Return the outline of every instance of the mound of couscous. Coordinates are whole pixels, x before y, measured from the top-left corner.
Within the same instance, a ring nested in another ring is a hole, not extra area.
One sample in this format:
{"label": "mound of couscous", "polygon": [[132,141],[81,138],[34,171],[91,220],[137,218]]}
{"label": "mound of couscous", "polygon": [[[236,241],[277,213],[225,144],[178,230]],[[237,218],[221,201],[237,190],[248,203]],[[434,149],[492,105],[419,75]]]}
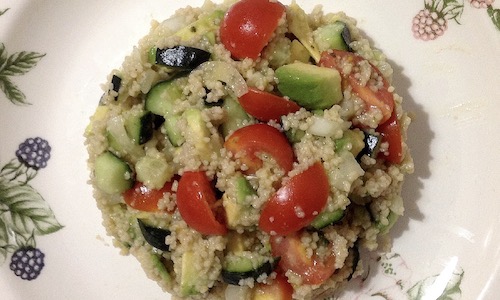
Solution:
{"label": "mound of couscous", "polygon": [[381,52],[372,48],[355,26],[355,21],[341,12],[327,14],[318,6],[309,15],[295,3],[286,5],[270,0],[243,0],[220,3],[206,2],[201,8],[185,7],[163,22],[153,22],[150,31],[125,59],[120,68],[113,70],[103,88],[105,92],[85,133],[94,195],[107,231],[124,254],[132,254],[141,262],[146,274],[176,299],[322,299],[334,295],[345,282],[362,273],[359,249],[386,249],[391,242],[386,234],[404,210],[401,189],[405,174],[413,172],[413,163],[405,141],[410,118],[402,109],[402,99],[391,84],[392,69]]}

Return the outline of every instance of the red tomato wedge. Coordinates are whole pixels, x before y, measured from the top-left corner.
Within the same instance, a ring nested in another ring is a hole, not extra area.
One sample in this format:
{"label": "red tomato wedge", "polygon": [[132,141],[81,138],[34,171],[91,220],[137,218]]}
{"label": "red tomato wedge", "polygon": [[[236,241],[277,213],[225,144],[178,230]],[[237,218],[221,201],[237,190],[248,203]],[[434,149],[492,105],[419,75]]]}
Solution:
{"label": "red tomato wedge", "polygon": [[134,187],[128,190],[123,193],[124,200],[126,204],[133,208],[141,211],[154,212],[159,211],[158,206],[158,201],[163,198],[164,194],[167,192],[172,192],[172,182],[168,182],[160,189],[151,189],[146,186],[140,182],[135,182]]}
{"label": "red tomato wedge", "polygon": [[289,113],[293,113],[299,110],[300,106],[296,103],[279,96],[254,88],[250,87],[247,93],[239,98],[239,102],[246,112],[261,121],[267,122],[271,120],[280,120],[281,116],[288,115]]}
{"label": "red tomato wedge", "polygon": [[293,293],[293,289],[292,285],[288,282],[286,277],[281,273],[277,273],[276,278],[269,284],[258,283],[253,290],[252,300],[270,300],[268,299],[277,300],[291,300]]}
{"label": "red tomato wedge", "polygon": [[199,232],[206,235],[223,235],[227,233],[227,229],[225,225],[217,219],[217,212],[213,209],[216,203],[216,196],[211,184],[204,172],[200,171],[191,172],[190,171],[183,174],[179,182],[177,190],[177,206],[181,215],[184,220],[190,227]]}
{"label": "red tomato wedge", "polygon": [[274,158],[280,167],[287,172],[293,168],[294,154],[292,148],[284,134],[277,129],[267,124],[255,124],[243,127],[231,134],[224,144],[225,148],[235,155],[239,157],[240,161],[248,167],[248,173],[255,173],[258,169],[262,167],[263,161],[256,155],[259,153],[267,154]]}
{"label": "red tomato wedge", "polygon": [[381,157],[388,161],[392,163],[399,164],[403,160],[402,140],[401,129],[395,111],[392,114],[390,119],[384,123],[378,126],[377,131],[381,134],[382,138],[382,142],[388,142],[388,154],[386,155],[380,154],[380,158]]}
{"label": "red tomato wedge", "polygon": [[280,3],[276,1],[264,0],[241,0],[230,7],[223,19],[220,28],[220,35],[221,41],[227,50],[229,50],[234,58],[239,59],[249,58],[256,59],[272,37],[273,33],[277,27],[280,19],[283,15],[285,11],[285,7]]}
{"label": "red tomato wedge", "polygon": [[273,255],[281,257],[279,264],[279,267],[285,272],[290,270],[296,274],[307,284],[321,284],[331,277],[335,270],[335,257],[333,252],[327,257],[321,260],[315,253],[309,258],[306,253],[306,248],[302,243],[298,233],[284,237],[276,236],[271,236],[271,244]]}
{"label": "red tomato wedge", "polygon": [[372,90],[369,85],[360,85],[359,81],[356,77],[356,72],[351,72],[348,74],[344,74],[343,69],[340,65],[340,61],[344,60],[355,65],[365,60],[364,58],[351,52],[339,50],[332,50],[331,53],[326,51],[321,54],[320,66],[337,69],[343,78],[352,88],[355,93],[367,104],[378,108],[382,112],[383,117],[379,124],[381,124],[387,121],[390,117],[394,109],[394,98],[392,93],[388,91],[389,85],[388,83],[377,68],[371,64],[372,71],[378,74],[382,80],[383,86],[376,91]]}
{"label": "red tomato wedge", "polygon": [[292,177],[273,195],[269,199],[263,207],[259,221],[259,227],[264,231],[269,233],[273,232],[279,235],[285,235],[293,233],[308,225],[323,208],[326,204],[330,189],[327,175],[322,164],[318,162],[302,172]]}

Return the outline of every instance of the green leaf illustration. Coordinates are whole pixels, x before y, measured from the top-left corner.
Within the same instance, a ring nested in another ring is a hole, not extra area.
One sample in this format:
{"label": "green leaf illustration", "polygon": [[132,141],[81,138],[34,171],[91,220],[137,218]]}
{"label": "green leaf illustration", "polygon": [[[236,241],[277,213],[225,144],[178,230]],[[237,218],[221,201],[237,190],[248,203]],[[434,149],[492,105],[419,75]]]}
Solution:
{"label": "green leaf illustration", "polygon": [[500,9],[495,9],[491,6],[488,6],[487,12],[497,29],[500,30]]}
{"label": "green leaf illustration", "polygon": [[6,223],[0,218],[0,264],[1,264],[5,261],[8,251],[9,238]]}
{"label": "green leaf illustration", "polygon": [[[461,296],[461,291],[460,286],[464,275],[464,271],[460,270],[453,273],[444,290],[442,293],[436,300],[450,300],[459,299]],[[438,275],[434,276],[431,276],[418,282],[413,286],[407,292],[409,299],[416,300],[423,299],[423,298],[428,290],[428,288],[434,284],[438,276]]]}
{"label": "green leaf illustration", "polygon": [[21,104],[27,104],[25,95],[20,90],[11,80],[9,76],[18,76],[23,75],[30,71],[45,55],[40,53],[35,52],[23,51],[8,55],[7,51],[4,44],[0,42],[0,89],[4,92],[6,96],[12,103],[20,105]]}
{"label": "green leaf illustration", "polygon": [[460,24],[460,19],[462,15],[464,8],[464,0],[426,0],[424,5],[426,9],[428,9],[432,12],[437,13],[439,17],[446,19],[453,20],[459,24]]}
{"label": "green leaf illustration", "polygon": [[22,75],[26,73],[32,69],[39,61],[39,60],[45,56],[45,54],[41,54],[36,52],[29,52],[24,51],[15,53],[8,57],[2,69],[0,69],[0,74],[6,76],[17,76]]}
{"label": "green leaf illustration", "polygon": [[0,11],[0,16],[6,13],[9,9],[9,8],[1,10]]}
{"label": "green leaf illustration", "polygon": [[5,223],[12,230],[16,233],[25,237],[33,234],[40,235],[49,234],[59,230],[63,227],[57,220],[53,212],[47,203],[39,193],[29,185],[10,181],[3,183],[0,187],[0,202],[8,207],[8,211],[3,213]]}
{"label": "green leaf illustration", "polygon": [[8,99],[14,104],[20,105],[25,104],[29,104],[26,100],[26,96],[19,89],[15,84],[10,81],[8,77],[4,76],[0,76],[0,90],[2,90]]}

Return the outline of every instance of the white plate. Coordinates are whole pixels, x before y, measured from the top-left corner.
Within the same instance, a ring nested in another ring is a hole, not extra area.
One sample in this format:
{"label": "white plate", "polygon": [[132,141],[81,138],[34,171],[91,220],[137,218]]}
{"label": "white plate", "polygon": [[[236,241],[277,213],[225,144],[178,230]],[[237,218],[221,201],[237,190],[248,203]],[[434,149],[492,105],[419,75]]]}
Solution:
{"label": "white plate", "polygon": [[[500,201],[499,197],[500,161],[496,156],[500,149],[499,127],[500,73],[500,2],[476,9],[468,0],[386,1],[365,0],[309,1],[297,1],[309,12],[315,4],[322,2],[326,11],[342,10],[358,20],[358,25],[374,44],[388,56],[394,68],[396,89],[405,99],[404,108],[414,114],[409,140],[417,171],[407,179],[404,188],[406,214],[397,224],[392,234],[395,238],[393,252],[371,262],[369,277],[363,282],[355,280],[343,299],[435,299],[444,292],[451,299],[496,299],[500,293]],[[100,87],[110,70],[117,67],[140,38],[147,33],[150,19],[164,19],[186,3],[182,1],[149,1],[117,0],[35,1],[5,0],[0,3],[0,42],[7,57],[22,57],[25,63],[15,65],[26,74],[18,76],[0,69],[0,85],[10,82],[16,85],[31,105],[17,105],[0,90],[0,169],[4,188],[22,180],[29,180],[20,190],[16,187],[24,206],[18,201],[15,210],[20,221],[31,221],[37,215],[38,230],[30,240],[6,241],[4,227],[0,226],[0,291],[2,299],[169,299],[155,283],[147,279],[134,258],[120,256],[105,233],[89,187],[85,184],[88,177],[82,133],[101,95]],[[45,254],[45,267],[35,280],[28,281],[14,275],[9,267],[13,251],[23,244],[33,244]],[[413,17],[426,6],[443,12],[448,24],[443,34],[431,42],[416,38],[412,31]],[[51,146],[47,167],[35,171],[22,166],[15,153],[21,143],[39,136]],[[0,221],[13,212],[6,209],[6,199],[0,199]],[[7,174],[7,168],[22,172],[15,180]],[[201,6],[202,0],[188,1],[193,6]],[[32,223],[16,223],[32,230]],[[453,13],[461,14],[453,19]]]}

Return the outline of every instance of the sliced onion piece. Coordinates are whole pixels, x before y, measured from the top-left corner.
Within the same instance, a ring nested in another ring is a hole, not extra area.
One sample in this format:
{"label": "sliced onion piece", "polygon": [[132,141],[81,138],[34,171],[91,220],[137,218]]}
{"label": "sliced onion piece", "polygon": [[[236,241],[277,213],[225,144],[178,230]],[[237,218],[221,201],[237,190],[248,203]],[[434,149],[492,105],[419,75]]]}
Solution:
{"label": "sliced onion piece", "polygon": [[197,69],[203,71],[203,81],[220,81],[226,84],[226,88],[227,87],[234,93],[236,97],[240,97],[248,92],[248,87],[245,80],[238,70],[230,64],[226,62],[218,61],[209,61],[200,65]]}
{"label": "sliced onion piece", "polygon": [[340,124],[331,120],[325,118],[321,116],[312,116],[312,123],[307,131],[313,135],[325,137],[332,137],[337,138],[342,136],[342,128]]}

